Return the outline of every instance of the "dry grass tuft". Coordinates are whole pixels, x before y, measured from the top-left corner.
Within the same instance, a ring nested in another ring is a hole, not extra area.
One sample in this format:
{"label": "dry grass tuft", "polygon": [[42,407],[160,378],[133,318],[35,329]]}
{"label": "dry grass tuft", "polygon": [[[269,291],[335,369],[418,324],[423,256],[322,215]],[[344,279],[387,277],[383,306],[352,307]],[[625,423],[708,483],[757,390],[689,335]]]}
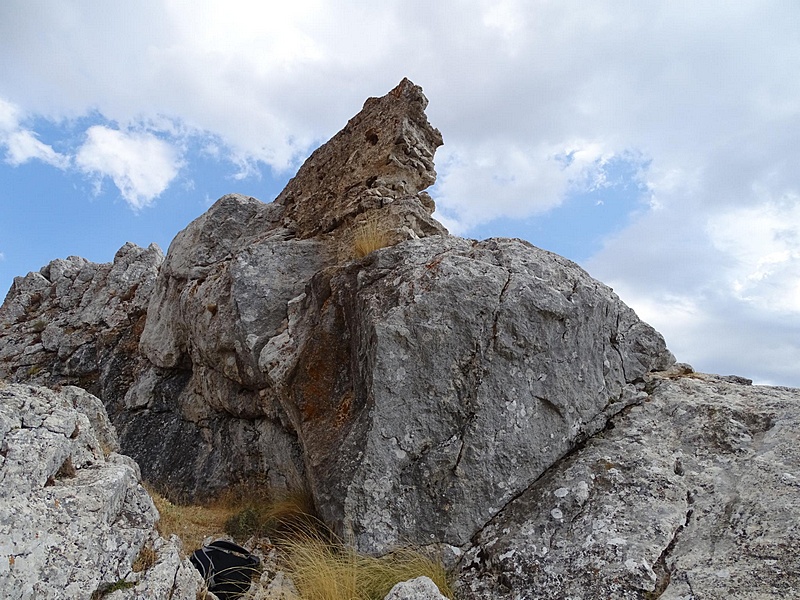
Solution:
{"label": "dry grass tuft", "polygon": [[440,564],[421,553],[410,549],[398,550],[380,558],[361,555],[350,548],[313,535],[303,535],[287,541],[282,545],[287,555],[287,572],[303,600],[382,600],[395,584],[424,575],[432,579],[444,595],[452,599],[452,591],[449,585],[445,569]]}
{"label": "dry grass tuft", "polygon": [[161,516],[157,530],[164,538],[174,534],[181,538],[184,548],[188,553],[200,547],[206,538],[229,535],[241,543],[253,536],[280,538],[297,528],[315,527],[319,524],[310,493],[306,491],[272,491],[262,484],[234,486],[224,491],[212,500],[204,504],[174,504],[150,487],[147,488]]}
{"label": "dry grass tuft", "polygon": [[355,258],[363,258],[375,250],[386,247],[392,244],[393,240],[392,234],[384,220],[374,216],[354,225],[352,232],[352,253]]}
{"label": "dry grass tuft", "polygon": [[206,506],[198,505],[182,505],[174,504],[154,490],[148,487],[148,491],[152,498],[160,515],[157,530],[161,536],[167,538],[171,535],[175,534],[181,539],[185,552],[189,553],[202,546],[204,539],[209,536],[223,536],[225,532],[225,523],[236,512],[237,507],[214,502]]}
{"label": "dry grass tuft", "polygon": [[157,559],[157,552],[149,545],[144,545],[140,551],[132,566],[132,570],[135,572],[142,572],[146,571],[156,563]]}

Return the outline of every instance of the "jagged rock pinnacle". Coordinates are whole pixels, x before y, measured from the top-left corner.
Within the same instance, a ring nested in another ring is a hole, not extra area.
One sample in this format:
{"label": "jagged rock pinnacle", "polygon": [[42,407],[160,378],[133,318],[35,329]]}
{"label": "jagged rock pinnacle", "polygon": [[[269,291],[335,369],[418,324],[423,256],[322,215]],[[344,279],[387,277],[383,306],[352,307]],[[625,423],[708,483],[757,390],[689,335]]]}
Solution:
{"label": "jagged rock pinnacle", "polygon": [[367,211],[378,210],[382,219],[390,221],[390,228],[406,229],[406,237],[422,237],[432,234],[443,234],[447,231],[430,216],[435,208],[433,201],[424,190],[436,181],[433,159],[436,149],[443,143],[441,133],[429,123],[424,111],[428,102],[421,89],[406,78],[384,97],[368,99],[359,113],[327,143],[314,152],[277,198],[276,203],[285,207],[285,222],[300,239],[333,232]]}

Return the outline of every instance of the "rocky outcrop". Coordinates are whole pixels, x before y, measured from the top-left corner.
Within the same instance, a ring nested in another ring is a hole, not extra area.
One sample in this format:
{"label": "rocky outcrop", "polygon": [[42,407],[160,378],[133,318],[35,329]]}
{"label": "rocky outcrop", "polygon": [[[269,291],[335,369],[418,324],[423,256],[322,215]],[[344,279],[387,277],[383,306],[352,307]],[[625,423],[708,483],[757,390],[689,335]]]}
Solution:
{"label": "rocky outcrop", "polygon": [[[663,340],[608,288],[569,261],[516,239],[467,240],[451,236],[431,216],[434,205],[423,189],[434,181],[433,155],[442,138],[428,122],[421,90],[406,80],[383,98],[371,99],[337,136],[315,152],[274,203],[238,195],[225,196],[177,236],[164,259],[157,249],[126,245],[109,266],[69,258],[16,281],[0,312],[0,378],[80,385],[100,395],[119,434],[118,443],[93,398],[66,386],[59,394],[14,386],[3,411],[3,474],[30,468],[29,489],[16,483],[7,510],[40,511],[63,540],[61,508],[76,488],[96,494],[78,501],[133,509],[99,509],[103,522],[123,525],[125,540],[108,542],[116,562],[92,564],[91,586],[126,576],[135,547],[152,542],[165,578],[183,568],[176,547],[152,534],[152,511],[139,490],[135,465],[115,454],[118,446],[138,461],[145,477],[180,497],[201,497],[240,479],[260,478],[275,488],[307,487],[326,523],[361,550],[375,555],[406,543],[446,552],[457,573],[458,598],[785,598],[796,592],[800,567],[791,550],[800,544],[798,427],[800,391],[744,385],[744,380],[696,374],[675,364]],[[33,589],[33,576],[20,569],[28,555],[41,573],[51,567],[34,541],[11,536],[19,589]],[[385,234],[364,253],[351,248],[366,222]],[[16,451],[18,441],[30,435],[60,449],[51,456],[38,446]],[[141,596],[157,595],[161,579],[131,578]],[[100,525],[85,538],[106,543],[109,530]],[[111,479],[97,491],[94,476],[103,468]]]}
{"label": "rocky outcrop", "polygon": [[[141,350],[151,365],[124,399],[127,412],[116,419],[125,447],[143,466],[146,476],[192,497],[237,479],[259,476],[275,487],[305,487],[303,451],[286,410],[286,374],[261,367],[274,354],[285,356],[293,341],[287,333],[297,315],[296,308],[315,274],[340,261],[358,226],[368,218],[379,224],[388,242],[447,232],[430,217],[435,205],[422,190],[435,180],[432,158],[442,136],[430,126],[423,111],[427,101],[419,88],[406,80],[383,98],[372,98],[341,132],[313,154],[272,205],[239,195],[226,196],[175,238],[156,282],[141,340]],[[281,365],[296,362],[291,349]],[[176,463],[174,448],[185,449]],[[166,401],[153,402],[157,395]]]}
{"label": "rocky outcrop", "polygon": [[474,242],[452,237],[429,237],[377,251],[367,259],[318,274],[298,309],[307,316],[288,329],[293,369],[274,362],[261,363],[266,372],[288,373],[282,393],[303,446],[308,478],[323,516],[363,550],[378,554],[404,541],[419,544],[434,542],[463,546],[499,510],[536,480],[551,464],[591,434],[603,428],[609,417],[644,394],[642,376],[650,370],[667,368],[674,360],[658,334],[645,324],[608,289],[571,262],[515,239]]}
{"label": "rocky outcrop", "polygon": [[[429,217],[434,205],[422,190],[434,180],[432,157],[442,138],[424,116],[425,99],[418,88],[406,80],[383,98],[370,100],[340,133],[313,154],[276,201],[268,206],[245,196],[226,196],[180,234],[172,244],[155,285],[140,348],[154,367],[131,390],[125,400],[130,408],[151,402],[157,387],[182,376],[171,397],[184,419],[176,428],[202,427],[206,433],[190,465],[159,465],[173,456],[162,449],[187,446],[189,435],[165,426],[136,428],[146,421],[138,414],[121,431],[138,431],[126,448],[149,465],[147,473],[194,493],[197,484],[232,479],[216,465],[243,464],[231,455],[221,458],[224,441],[216,436],[237,419],[261,420],[255,465],[275,482],[301,481],[310,488],[325,519],[364,550],[378,554],[401,542],[465,545],[481,526],[556,460],[642,392],[634,386],[648,370],[667,367],[673,360],[659,335],[635,316],[611,291],[571,263],[519,241],[497,240],[478,243],[451,237]],[[386,247],[354,262],[340,251],[359,219],[375,219],[391,232]]]}
{"label": "rocky outcrop", "polygon": [[78,385],[112,404],[123,397],[145,362],[137,351],[139,337],[144,326],[147,306],[164,253],[154,244],[145,249],[128,242],[118,251],[112,263],[96,264],[79,257],[54,260],[39,271],[15,279],[0,310],[0,379],[51,385]]}
{"label": "rocky outcrop", "polygon": [[[146,319],[129,317],[126,341],[138,340],[141,353],[121,377],[99,374],[99,390],[118,429],[123,450],[140,462],[144,476],[174,495],[196,498],[239,479],[259,477],[275,487],[309,487],[325,520],[362,550],[380,554],[398,543],[466,545],[478,530],[558,459],[604,425],[608,418],[641,396],[643,374],[674,362],[660,335],[644,323],[607,288],[568,261],[517,240],[470,241],[452,237],[430,216],[435,206],[423,189],[434,181],[433,156],[442,136],[427,121],[422,90],[405,79],[385,97],[370,99],[344,129],[311,156],[273,204],[238,195],[225,196],[177,236],[158,270],[141,268],[132,306],[139,310],[149,294]],[[117,288],[77,285],[91,276],[53,277],[53,266],[27,278],[46,287],[69,315],[79,315],[89,288],[99,306]],[[384,245],[360,260],[345,249],[364,222],[378,224]],[[20,282],[0,312],[27,324],[31,310]],[[89,352],[107,334],[71,316]],[[115,272],[134,248],[127,246],[112,266],[92,266],[92,273]],[[66,374],[54,356],[47,373]],[[20,349],[6,355],[15,365]],[[19,367],[13,377],[26,378]]]}
{"label": "rocky outcrop", "polygon": [[800,472],[800,390],[741,385],[715,376],[672,373],[648,378],[652,393],[644,402],[623,412],[611,422],[615,426],[593,437],[581,449],[557,464],[483,529],[461,562],[457,596],[466,600],[487,598],[531,600],[549,598],[618,599],[726,598],[748,600],[797,598],[800,584]]}
{"label": "rocky outcrop", "polygon": [[[7,599],[86,599],[95,592],[124,587],[126,592],[116,598],[169,598],[194,600],[202,584],[194,568],[179,556],[177,542],[162,540],[153,528],[159,516],[148,494],[141,485],[137,463],[113,451],[118,443],[99,400],[81,389],[65,387],[59,394],[45,388],[23,385],[4,385],[0,390],[0,594]],[[143,549],[152,552],[153,568],[140,568]]]}

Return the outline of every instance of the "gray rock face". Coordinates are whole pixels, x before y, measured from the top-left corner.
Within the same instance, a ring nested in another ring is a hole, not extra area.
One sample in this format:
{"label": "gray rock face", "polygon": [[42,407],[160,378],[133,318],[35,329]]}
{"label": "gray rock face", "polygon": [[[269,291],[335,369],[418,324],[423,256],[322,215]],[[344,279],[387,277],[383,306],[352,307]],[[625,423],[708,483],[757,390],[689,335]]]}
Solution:
{"label": "gray rock face", "polygon": [[288,334],[297,319],[306,318],[299,308],[315,274],[340,262],[342,247],[352,243],[354,229],[369,217],[387,234],[386,243],[447,232],[431,216],[435,203],[422,190],[435,180],[432,157],[442,137],[428,122],[423,111],[427,102],[419,87],[406,80],[383,98],[372,98],[341,132],[312,155],[272,205],[239,195],[225,196],[174,239],[156,281],[139,347],[151,365],[126,394],[124,410],[116,420],[124,449],[142,464],[146,477],[189,496],[206,493],[237,479],[260,476],[279,488],[305,486],[303,448],[297,441],[286,384],[297,362],[298,339]]}
{"label": "gray rock face", "polygon": [[660,335],[644,323],[609,290],[571,262],[517,240],[476,242],[439,236],[404,243],[375,252],[368,259],[319,273],[303,303],[307,316],[288,331],[298,339],[297,361],[285,391],[304,452],[308,476],[323,516],[364,551],[380,554],[396,544],[444,543],[462,547],[494,515],[579,442],[604,427],[607,419],[644,393],[635,387],[648,370],[665,368],[674,362]]}
{"label": "gray rock face", "polygon": [[[148,573],[134,573],[133,564],[144,546],[151,543],[161,564],[171,555],[177,556],[177,547],[159,538],[153,529],[158,514],[150,498],[140,484],[138,467],[130,458],[111,452],[115,437],[99,400],[79,388],[66,388],[60,393],[34,386],[4,385],[0,390],[0,597],[11,599],[87,599],[91,593],[123,580],[147,586]],[[190,565],[175,560],[158,577],[164,592],[148,598],[195,598],[198,586]],[[180,595],[174,595],[176,581],[185,581]]]}
{"label": "gray rock face", "polygon": [[155,286],[139,348],[154,367],[143,373],[124,399],[130,412],[121,425],[124,446],[145,468],[145,476],[190,496],[209,492],[239,478],[264,477],[277,488],[302,486],[303,468],[299,448],[269,380],[257,367],[260,349],[287,328],[287,303],[304,290],[305,282],[324,265],[328,255],[323,245],[315,240],[295,240],[278,222],[282,208],[233,194],[220,199],[211,209],[181,232],[172,243]]}
{"label": "gray rock face", "polygon": [[800,597],[800,443],[800,390],[734,384],[717,377],[694,374],[683,377],[654,376],[652,396],[614,419],[614,427],[594,437],[585,446],[557,464],[512,503],[482,531],[462,561],[457,596],[464,599],[503,598],[661,599],[718,598],[758,600]]}
{"label": "gray rock face", "polygon": [[118,251],[112,263],[97,264],[78,257],[54,260],[40,271],[16,278],[0,310],[0,378],[13,381],[25,381],[50,385],[59,384],[78,385],[109,401],[123,397],[140,367],[137,349],[139,336],[144,325],[146,310],[163,254],[155,244],[144,249],[128,242]]}

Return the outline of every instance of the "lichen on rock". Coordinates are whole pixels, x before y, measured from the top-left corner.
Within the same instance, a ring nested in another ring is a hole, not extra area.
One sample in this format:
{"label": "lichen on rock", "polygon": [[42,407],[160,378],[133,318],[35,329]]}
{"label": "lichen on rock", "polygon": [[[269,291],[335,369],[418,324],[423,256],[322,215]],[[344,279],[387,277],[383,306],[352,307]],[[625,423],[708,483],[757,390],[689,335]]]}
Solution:
{"label": "lichen on rock", "polygon": [[[0,595],[10,600],[83,599],[120,581],[130,582],[130,589],[160,589],[152,598],[193,598],[200,588],[193,568],[181,559],[172,561],[166,570],[164,561],[168,555],[179,556],[177,543],[160,539],[154,528],[159,515],[141,483],[138,465],[128,457],[112,452],[116,437],[99,400],[81,389],[65,387],[59,394],[46,388],[24,385],[6,385],[0,389]],[[133,565],[145,544],[155,544],[161,572],[134,573]],[[182,581],[180,589],[176,588],[176,581]]]}

